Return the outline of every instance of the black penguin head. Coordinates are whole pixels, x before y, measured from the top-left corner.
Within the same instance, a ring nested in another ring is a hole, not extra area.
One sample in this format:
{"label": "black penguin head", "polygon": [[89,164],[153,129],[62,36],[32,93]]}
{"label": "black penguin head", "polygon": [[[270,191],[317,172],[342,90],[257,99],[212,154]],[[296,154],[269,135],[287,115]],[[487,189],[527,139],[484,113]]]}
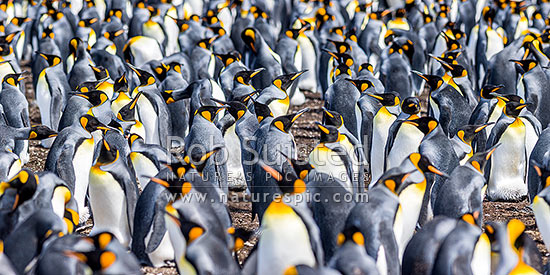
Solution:
{"label": "black penguin head", "polygon": [[180,231],[186,241],[187,245],[191,244],[200,237],[204,235],[206,231],[203,227],[189,220],[185,220],[184,216],[179,214],[179,211],[174,208],[172,204],[168,204],[165,208],[166,216],[175,224],[180,228]]}
{"label": "black penguin head", "polygon": [[480,92],[480,96],[485,99],[490,99],[495,98],[495,95],[497,91],[505,87],[503,86],[505,85],[499,85],[485,84],[487,85],[483,86]]}
{"label": "black penguin head", "polygon": [[77,259],[80,262],[85,264],[94,272],[100,272],[105,270],[114,264],[117,259],[117,257],[114,252],[102,249],[96,247],[94,250],[82,252],[69,251],[65,251],[65,255],[69,257]]}
{"label": "black penguin head", "polygon": [[303,74],[303,73],[307,71],[305,70],[299,72],[287,74],[279,76],[272,81],[273,85],[282,90],[285,91],[289,88],[296,79]]}
{"label": "black penguin head", "polygon": [[98,106],[104,103],[109,99],[107,95],[103,92],[98,90],[91,90],[91,91],[84,93],[78,93],[74,95],[77,96],[87,99],[92,105],[93,106]]}
{"label": "black penguin head", "polygon": [[305,108],[295,113],[287,115],[277,117],[272,121],[271,125],[284,133],[288,133],[288,132],[295,121],[303,114],[308,111],[309,111],[309,108]]}
{"label": "black penguin head", "polygon": [[0,196],[3,195],[8,188],[16,189],[17,191],[13,203],[12,210],[15,210],[18,206],[22,204],[26,201],[32,198],[37,188],[39,181],[38,177],[35,173],[28,169],[24,168],[16,175],[7,182],[0,182]]}
{"label": "black penguin head", "polygon": [[94,23],[98,22],[98,18],[97,18],[93,17],[95,18],[82,19],[78,22],[78,26],[82,28],[86,27],[87,28],[91,27]]}
{"label": "black penguin head", "polygon": [[57,132],[44,125],[35,125],[30,128],[28,140],[40,140],[57,136]]}
{"label": "black penguin head", "polygon": [[111,147],[111,146],[107,141],[104,137],[101,143],[101,147],[98,159],[97,158],[96,166],[101,165],[105,165],[110,164],[114,162],[118,159],[119,155],[119,151],[116,149]]}
{"label": "black penguin head", "polygon": [[401,105],[401,111],[405,113],[410,115],[414,115],[420,113],[421,109],[421,105],[420,100],[416,97],[408,97],[403,100],[403,101]]}
{"label": "black penguin head", "polygon": [[484,8],[482,11],[482,15],[484,20],[488,23],[489,27],[493,28],[492,27],[492,22],[493,22],[497,12],[496,9],[489,5],[489,6],[484,7]]}
{"label": "black penguin head", "polygon": [[519,116],[521,112],[528,104],[512,101],[508,102],[507,102],[503,110],[506,115],[514,118]]}
{"label": "black penguin head", "polygon": [[254,109],[259,123],[261,123],[265,118],[269,117],[273,117],[273,114],[268,106],[268,105],[258,102],[255,101],[254,104]]}
{"label": "black penguin head", "polygon": [[447,177],[449,176],[445,173],[441,171],[433,165],[431,161],[426,156],[422,155],[419,153],[411,153],[408,158],[415,167],[424,174],[425,173],[429,172],[442,176]]}
{"label": "black penguin head", "polygon": [[57,65],[61,63],[62,60],[61,59],[59,56],[47,54],[37,52],[39,55],[47,61],[49,67],[52,67]]}
{"label": "black penguin head", "polygon": [[403,173],[396,168],[392,168],[382,175],[382,177],[377,181],[376,185],[384,186],[386,188],[396,195],[400,192],[401,186],[410,175],[413,171]]}
{"label": "black penguin head", "polygon": [[240,61],[240,54],[237,52],[229,52],[231,53],[223,54],[215,53],[215,56],[219,58],[223,64],[224,67],[226,67],[233,63],[237,61]]}
{"label": "black penguin head", "polygon": [[350,67],[345,64],[338,64],[338,65],[334,71],[333,78],[336,78],[340,76],[348,76],[348,78],[353,76],[353,73]]}
{"label": "black penguin head", "polygon": [[248,46],[252,51],[256,53],[258,49],[257,48],[257,43],[256,43],[259,38],[257,36],[257,32],[255,28],[247,28],[241,32],[241,39],[243,40],[244,44]]}
{"label": "black penguin head", "polygon": [[98,130],[102,130],[106,131],[110,130],[110,129],[93,116],[88,114],[84,114],[86,115],[81,116],[79,120],[79,121],[81,125],[86,131],[90,133],[95,131]]}
{"label": "black penguin head", "polygon": [[165,80],[166,78],[167,73],[170,68],[170,67],[162,62],[159,62],[153,69],[154,72],[157,78],[161,82]]}
{"label": "black penguin head", "polygon": [[335,47],[337,51],[338,54],[348,53],[352,51],[352,47],[346,42],[344,42],[332,40],[329,39],[328,41],[332,43]]}
{"label": "black penguin head", "polygon": [[15,74],[9,74],[4,77],[3,82],[12,86],[17,86],[19,82],[26,78],[23,75],[22,77],[22,73],[17,73]]}
{"label": "black penguin head", "polygon": [[446,72],[450,72],[453,78],[454,77],[466,77],[468,74],[464,67],[462,65],[456,64],[452,64],[453,60],[446,59],[431,55],[430,56],[439,62],[445,70]]}
{"label": "black penguin head", "polygon": [[226,30],[222,27],[218,25],[219,26],[209,26],[208,28],[218,37],[220,37],[226,35]]}
{"label": "black penguin head", "polygon": [[131,133],[128,137],[128,142],[130,149],[134,143],[134,142],[139,141],[144,142],[144,140],[140,135],[135,133]]}
{"label": "black penguin head", "polygon": [[260,161],[261,167],[266,171],[268,175],[275,179],[280,189],[283,194],[300,194],[306,191],[306,185],[304,181],[298,177],[294,171],[290,171],[290,166],[284,164],[282,173]]}
{"label": "black penguin head", "polygon": [[494,124],[493,122],[491,123],[480,125],[467,125],[463,126],[457,131],[456,135],[460,140],[466,144],[471,144],[471,143],[478,133],[479,133],[488,126]]}
{"label": "black penguin head", "polygon": [[295,175],[299,178],[303,180],[306,178],[310,171],[314,169],[314,167],[307,161],[300,161],[296,159],[287,156],[284,152],[280,151],[279,152],[288,160],[286,161],[290,164],[294,171]]}
{"label": "black penguin head", "polygon": [[549,186],[550,186],[550,167],[548,162],[550,154],[547,152],[544,156],[544,163],[538,163],[535,159],[531,160],[531,165],[534,169],[539,177],[540,177],[541,183],[544,187],[545,188]]}
{"label": "black penguin head", "polygon": [[124,73],[117,79],[116,79],[114,84],[113,87],[114,92],[118,93],[123,92],[128,92],[129,88],[127,79],[126,78],[126,73]]}
{"label": "black penguin head", "polygon": [[475,153],[468,161],[469,164],[482,174],[484,173],[485,167],[491,156],[498,147],[501,144],[498,144],[485,151]]}
{"label": "black penguin head", "polygon": [[250,85],[250,82],[252,78],[260,73],[260,72],[264,70],[264,68],[260,68],[260,69],[253,70],[251,71],[245,70],[241,71],[236,74],[235,75],[233,80],[238,83],[245,85]]}
{"label": "black penguin head", "polygon": [[296,39],[300,36],[299,35],[303,33],[306,29],[307,28],[303,27],[299,29],[294,29],[292,28],[285,31],[285,35],[290,38],[295,40]]}
{"label": "black penguin head", "polygon": [[369,88],[374,87],[374,85],[371,81],[364,79],[349,79],[345,79],[350,82],[358,89],[360,93],[362,93],[366,92]]}
{"label": "black penguin head", "polygon": [[516,72],[522,75],[526,73],[534,68],[538,65],[538,61],[533,59],[529,59],[525,60],[510,60],[510,61],[515,63],[516,65]]}
{"label": "black penguin head", "polygon": [[337,244],[340,246],[344,244],[346,242],[350,241],[357,245],[362,246],[366,245],[365,244],[365,239],[359,228],[358,228],[354,225],[350,225],[352,226],[347,226],[342,232],[338,234],[337,239]]}
{"label": "black penguin head", "polygon": [[228,228],[227,231],[233,238],[234,242],[233,250],[234,252],[238,251],[244,247],[246,242],[254,235],[254,231],[246,230],[243,228],[236,228],[232,226],[232,227]]}
{"label": "black penguin head", "polygon": [[140,82],[139,86],[142,87],[155,84],[156,82],[156,80],[153,75],[146,71],[138,68],[128,63],[126,63],[131,69],[137,75]]}
{"label": "black penguin head", "polygon": [[444,83],[443,79],[439,76],[433,75],[429,75],[418,72],[413,70],[412,72],[420,77],[426,81],[426,85],[427,83],[430,87],[431,91],[434,91],[438,89]]}
{"label": "black penguin head", "polygon": [[319,129],[321,133],[320,139],[320,143],[331,143],[336,142],[340,139],[340,134],[337,128],[333,126],[325,125],[322,124],[316,121],[316,125]]}
{"label": "black penguin head", "polygon": [[439,123],[438,122],[435,118],[431,117],[422,117],[418,118],[414,118],[403,121],[403,123],[410,124],[417,127],[418,129],[426,135],[432,132],[437,127]]}
{"label": "black penguin head", "polygon": [[239,120],[246,112],[247,111],[247,107],[242,103],[238,101],[232,101],[228,103],[227,102],[229,114],[230,113],[235,119],[235,120]]}
{"label": "black penguin head", "polygon": [[369,71],[372,74],[374,74],[374,66],[373,68],[372,64],[368,63],[364,63],[360,65],[358,72],[363,72],[361,71],[365,70]]}
{"label": "black penguin head", "polygon": [[326,109],[324,106],[323,109],[324,113],[323,120],[325,124],[325,125],[334,126],[337,128],[341,127],[343,124],[343,118],[340,113]]}
{"label": "black penguin head", "polygon": [[227,107],[228,106],[201,106],[200,108],[195,111],[195,116],[199,115],[200,116],[211,122],[213,122],[217,114],[223,109]]}
{"label": "black penguin head", "polygon": [[400,104],[400,100],[399,95],[395,92],[389,92],[380,94],[371,93],[367,93],[367,95],[377,100],[384,106],[396,106]]}
{"label": "black penguin head", "polygon": [[118,37],[120,37],[123,33],[124,35],[125,30],[123,29],[118,29],[120,30],[112,31],[105,31],[103,34],[104,37],[111,41],[113,41]]}
{"label": "black penguin head", "polygon": [[54,39],[55,37],[55,35],[52,28],[54,27],[51,25],[47,25],[43,30],[42,35],[42,39],[48,38],[50,39]]}
{"label": "black penguin head", "polygon": [[77,51],[80,45],[82,45],[83,41],[78,37],[73,37],[69,42],[69,52],[75,56],[76,58]]}
{"label": "black penguin head", "polygon": [[94,73],[96,79],[99,80],[103,80],[109,78],[109,73],[107,69],[101,66],[95,67],[91,65],[90,66]]}
{"label": "black penguin head", "polygon": [[32,21],[32,19],[27,17],[13,17],[10,22],[10,23],[15,25],[16,26],[21,27],[24,23]]}
{"label": "black penguin head", "polygon": [[117,119],[124,121],[134,121],[135,119],[135,112],[137,104],[137,102],[139,98],[142,94],[142,92],[138,92],[134,98],[127,104],[120,109],[117,115]]}
{"label": "black penguin head", "polygon": [[217,152],[221,150],[224,147],[220,145],[216,145],[218,146],[214,146],[214,148],[209,151],[205,152],[204,150],[193,150],[189,152],[186,152],[187,156],[184,158],[184,162],[189,163],[191,168],[195,169],[200,174],[201,174],[206,166],[209,159],[211,157]]}
{"label": "black penguin head", "polygon": [[204,49],[210,50],[212,46],[212,44],[218,37],[219,36],[214,36],[212,37],[203,39],[198,42],[197,41],[197,46]]}

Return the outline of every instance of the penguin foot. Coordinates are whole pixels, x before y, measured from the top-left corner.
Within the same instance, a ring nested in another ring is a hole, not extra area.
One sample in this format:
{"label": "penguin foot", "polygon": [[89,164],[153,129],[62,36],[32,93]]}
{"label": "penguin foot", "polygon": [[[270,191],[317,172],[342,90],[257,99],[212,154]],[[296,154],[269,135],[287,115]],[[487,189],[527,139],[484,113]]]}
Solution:
{"label": "penguin foot", "polygon": [[304,93],[301,91],[299,91],[297,90],[292,97],[290,101],[291,105],[298,106],[302,105],[305,103],[306,99]]}

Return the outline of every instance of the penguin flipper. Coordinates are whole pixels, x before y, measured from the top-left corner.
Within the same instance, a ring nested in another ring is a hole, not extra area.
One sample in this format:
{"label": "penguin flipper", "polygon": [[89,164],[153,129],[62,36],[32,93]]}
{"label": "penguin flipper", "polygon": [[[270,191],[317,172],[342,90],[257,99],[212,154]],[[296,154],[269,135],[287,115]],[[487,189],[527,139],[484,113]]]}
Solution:
{"label": "penguin flipper", "polygon": [[153,219],[151,236],[146,246],[145,252],[149,254],[153,252],[157,249],[161,242],[167,232],[166,227],[164,213],[164,207],[168,204],[170,196],[167,195],[169,191],[163,190],[164,195],[158,196],[155,205],[155,211]]}
{"label": "penguin flipper", "polygon": [[30,121],[28,109],[23,109],[20,114],[22,123],[23,123],[23,127],[30,127]]}
{"label": "penguin flipper", "polygon": [[72,163],[73,157],[73,152],[66,144],[61,150],[61,154],[60,154],[56,163],[56,167],[55,172],[58,176],[66,182],[70,189],[74,192],[75,188],[75,182],[76,178],[75,178],[73,162]]}
{"label": "penguin flipper", "polygon": [[388,156],[390,151],[393,146],[394,141],[399,131],[402,121],[395,120],[397,121],[393,122],[388,131],[388,138],[387,138],[385,150],[384,155],[384,171],[388,170],[387,169],[387,162]]}
{"label": "penguin flipper", "polygon": [[322,266],[324,265],[324,252],[320,235],[320,230],[312,216],[311,212],[309,208],[303,207],[292,207],[297,215],[300,217],[307,229],[310,238],[311,246],[313,252],[316,258],[317,265]]}

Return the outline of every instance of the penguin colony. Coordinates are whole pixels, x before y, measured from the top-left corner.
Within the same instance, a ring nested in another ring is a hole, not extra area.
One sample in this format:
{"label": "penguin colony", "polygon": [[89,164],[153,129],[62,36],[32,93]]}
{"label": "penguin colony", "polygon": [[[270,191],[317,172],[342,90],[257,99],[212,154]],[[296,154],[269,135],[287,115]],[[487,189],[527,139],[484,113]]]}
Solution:
{"label": "penguin colony", "polygon": [[[533,239],[526,232],[526,226],[517,219],[497,223],[483,221],[482,201],[530,201],[546,249],[550,249],[550,117],[550,3],[546,1],[432,0],[323,0],[175,0],[171,1],[119,0],[8,0],[0,2],[0,79],[0,274],[141,274],[141,266],[161,267],[174,262],[180,274],[541,274],[548,271]],[[290,128],[309,108],[291,112],[306,101],[304,91],[315,93],[324,101],[322,120],[314,124],[321,138],[306,160],[297,160],[298,148]],[[243,190],[261,227],[253,233],[235,226],[227,208],[227,199],[233,190]],[[49,150],[43,172],[23,168],[29,161],[29,140],[37,140]],[[35,101],[40,113],[40,124],[31,126],[23,79],[31,75]],[[253,238],[258,239],[246,261],[240,262],[236,255]],[[91,223],[91,233],[80,234]]]}

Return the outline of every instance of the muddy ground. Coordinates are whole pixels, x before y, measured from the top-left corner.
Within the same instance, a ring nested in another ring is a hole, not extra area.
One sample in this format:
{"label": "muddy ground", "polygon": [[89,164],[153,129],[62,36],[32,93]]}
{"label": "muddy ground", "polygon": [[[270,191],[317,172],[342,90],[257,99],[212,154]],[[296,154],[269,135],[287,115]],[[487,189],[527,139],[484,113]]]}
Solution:
{"label": "muddy ground", "polygon": [[[298,119],[292,128],[292,132],[298,145],[298,155],[299,159],[305,159],[319,141],[319,134],[314,122],[322,120],[322,110],[321,108],[323,103],[318,94],[306,93],[307,101],[303,106],[293,107],[291,111],[296,111],[302,108],[309,107],[311,110]],[[513,218],[519,219],[527,226],[527,231],[535,240],[546,263],[549,253],[545,248],[535,223],[533,213],[529,206],[529,202],[523,201],[515,203],[491,202],[484,202],[484,221],[506,221]],[[230,202],[228,206],[236,228],[242,228],[251,231],[256,231],[258,227],[258,219],[252,220],[251,213],[251,204],[248,202]],[[49,151],[39,146],[39,142],[30,141],[30,151],[31,161],[25,166],[35,171],[42,171],[48,152]],[[32,91],[32,81],[29,77],[26,81],[27,94],[30,104],[30,114],[32,123],[36,124],[40,123],[40,116],[39,111],[34,101],[34,95]],[[149,274],[178,274],[172,262],[170,266],[161,268],[153,268],[147,267],[143,268],[144,273]],[[245,260],[258,238],[254,237],[250,241],[246,243],[244,248],[238,251],[238,257],[241,262]],[[81,232],[85,233],[89,232],[90,228],[89,226]],[[238,196],[243,197],[244,193],[240,192]],[[31,68],[26,68],[28,72]]]}

